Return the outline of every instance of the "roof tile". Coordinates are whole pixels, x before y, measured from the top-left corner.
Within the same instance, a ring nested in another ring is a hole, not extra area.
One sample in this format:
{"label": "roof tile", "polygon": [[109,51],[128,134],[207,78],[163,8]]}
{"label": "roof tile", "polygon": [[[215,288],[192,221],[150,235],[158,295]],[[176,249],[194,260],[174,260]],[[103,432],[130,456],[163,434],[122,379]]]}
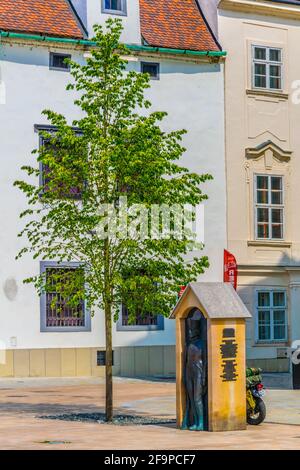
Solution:
{"label": "roof tile", "polygon": [[0,0],[0,30],[18,32],[28,33],[70,38],[83,38],[83,31],[80,26],[78,21],[67,0]]}
{"label": "roof tile", "polygon": [[150,46],[187,50],[202,51],[206,50],[215,51],[219,51],[220,49],[212,33],[207,25],[196,0],[140,0],[141,31],[144,39]]}

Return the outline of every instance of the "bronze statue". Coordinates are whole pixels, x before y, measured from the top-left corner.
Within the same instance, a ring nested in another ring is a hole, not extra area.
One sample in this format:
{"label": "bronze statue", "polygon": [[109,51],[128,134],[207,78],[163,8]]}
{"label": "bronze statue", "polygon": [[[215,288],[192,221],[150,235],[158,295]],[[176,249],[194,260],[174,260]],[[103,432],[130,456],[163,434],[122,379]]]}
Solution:
{"label": "bronze statue", "polygon": [[199,431],[204,430],[204,397],[206,393],[206,364],[204,346],[202,338],[201,318],[199,314],[201,312],[196,312],[186,321],[187,332],[186,345],[187,343],[186,353],[185,378],[186,402],[186,411],[182,426],[182,429],[186,429]]}

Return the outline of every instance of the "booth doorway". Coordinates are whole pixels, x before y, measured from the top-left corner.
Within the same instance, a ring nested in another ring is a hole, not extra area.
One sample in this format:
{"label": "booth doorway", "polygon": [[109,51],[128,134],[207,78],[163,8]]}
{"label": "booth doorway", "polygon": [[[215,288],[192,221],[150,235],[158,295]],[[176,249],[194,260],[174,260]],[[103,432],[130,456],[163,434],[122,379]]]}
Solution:
{"label": "booth doorway", "polygon": [[[207,381],[208,375],[208,365],[207,342],[207,320],[198,308],[193,308],[185,320],[185,334],[186,336],[185,341],[186,345],[185,350],[185,365],[187,361],[187,349],[190,344],[194,344],[202,349],[203,353],[203,362],[205,366],[206,386],[206,392],[203,397],[204,425],[204,430],[207,431],[208,429],[208,385]],[[184,375],[184,382],[185,380],[185,373]]]}

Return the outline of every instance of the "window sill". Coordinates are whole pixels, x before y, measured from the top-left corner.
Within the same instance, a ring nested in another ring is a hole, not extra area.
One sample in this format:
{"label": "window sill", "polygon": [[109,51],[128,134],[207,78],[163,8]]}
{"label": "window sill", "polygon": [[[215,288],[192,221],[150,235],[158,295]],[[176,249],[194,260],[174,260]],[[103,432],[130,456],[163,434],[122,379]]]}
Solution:
{"label": "window sill", "polygon": [[66,72],[70,72],[70,68],[64,68],[52,66],[49,66],[49,70],[53,71]]}
{"label": "window sill", "polygon": [[147,332],[154,331],[163,331],[164,329],[164,316],[162,315],[158,315],[157,320],[157,324],[155,325],[122,325],[122,320],[123,319],[119,318],[116,324],[116,331],[121,332],[136,332],[149,331]]}
{"label": "window sill", "polygon": [[272,240],[248,240],[247,243],[248,246],[256,246],[275,247],[283,248],[285,247],[289,248],[292,246],[292,242],[281,240],[276,241]]}
{"label": "window sill", "polygon": [[117,10],[103,9],[102,12],[104,14],[114,15],[121,16],[127,16],[127,12],[126,12],[123,10]]}
{"label": "window sill", "polygon": [[260,96],[267,96],[275,98],[280,98],[286,100],[289,98],[289,95],[290,94],[279,91],[274,91],[259,89],[246,89],[246,93],[247,95]]}
{"label": "window sill", "polygon": [[138,325],[127,326],[119,325],[117,323],[116,330],[116,331],[121,332],[129,332],[156,331],[163,331],[164,329],[164,327],[163,326],[151,325],[146,325],[142,326]]}
{"label": "window sill", "polygon": [[68,333],[91,332],[91,328],[90,326],[84,327],[43,327],[43,325],[40,329],[40,332],[43,333]]}
{"label": "window sill", "polygon": [[285,340],[281,342],[263,341],[259,341],[254,343],[254,347],[273,347],[277,348],[284,347],[288,347],[288,343],[287,340]]}

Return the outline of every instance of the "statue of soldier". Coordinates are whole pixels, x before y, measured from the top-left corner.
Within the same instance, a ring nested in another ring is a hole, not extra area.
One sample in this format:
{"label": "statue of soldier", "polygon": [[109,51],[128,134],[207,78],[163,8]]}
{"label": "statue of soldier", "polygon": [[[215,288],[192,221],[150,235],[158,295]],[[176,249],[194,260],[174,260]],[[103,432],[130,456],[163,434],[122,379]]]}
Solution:
{"label": "statue of soldier", "polygon": [[203,399],[206,392],[206,367],[203,355],[202,342],[199,340],[189,344],[187,348],[186,360],[185,377],[186,399],[187,397],[186,407],[186,411],[182,426],[182,429],[186,429],[198,431],[204,430],[204,412]]}

